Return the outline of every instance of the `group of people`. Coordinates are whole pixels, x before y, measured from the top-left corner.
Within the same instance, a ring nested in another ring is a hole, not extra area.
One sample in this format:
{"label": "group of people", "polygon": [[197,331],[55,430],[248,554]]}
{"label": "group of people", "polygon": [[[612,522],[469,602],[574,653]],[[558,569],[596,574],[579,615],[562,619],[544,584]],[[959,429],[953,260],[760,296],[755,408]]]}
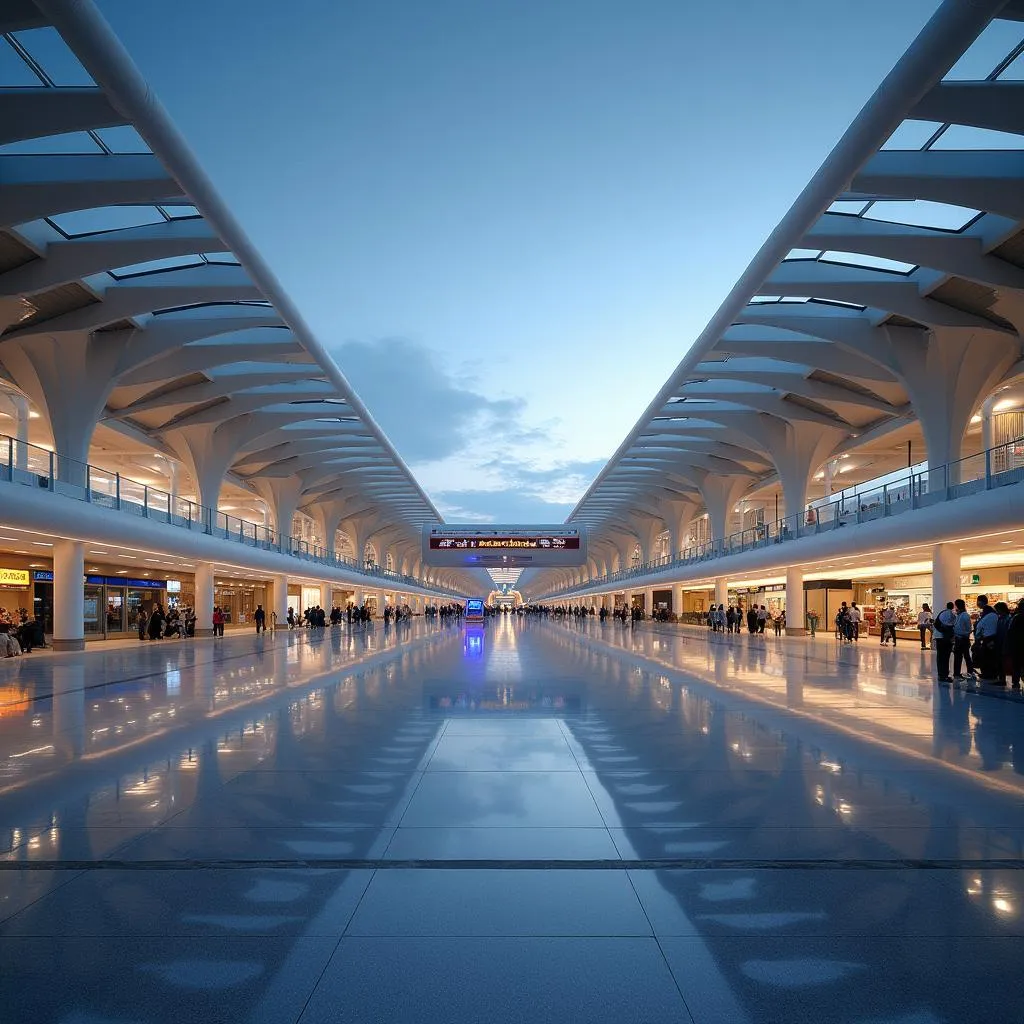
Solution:
{"label": "group of people", "polygon": [[[970,614],[962,597],[950,602],[933,619],[921,621],[928,606],[923,607],[919,622],[923,648],[926,631],[934,635],[938,681],[943,682],[979,680],[990,685],[1006,686],[1008,676],[1013,688],[1019,690],[1024,676],[1024,598],[1013,609],[1003,600],[991,605],[986,594],[977,596],[975,615]],[[950,676],[950,659],[952,655],[954,673]]]}
{"label": "group of people", "polygon": [[463,604],[456,602],[439,605],[426,604],[424,611],[424,616],[428,619],[439,618],[443,623],[450,620],[461,621],[465,610]]}
{"label": "group of people", "polygon": [[46,647],[43,625],[38,617],[30,618],[27,609],[23,608],[10,612],[5,608],[0,607],[0,657],[11,657],[31,652],[34,647]]}
{"label": "group of people", "polygon": [[745,611],[742,604],[727,606],[720,604],[709,608],[706,617],[706,623],[711,632],[725,632],[731,634],[741,634],[745,623],[749,634],[764,634],[770,622],[776,636],[780,636],[786,626],[785,609],[773,613],[764,605],[752,604]]}
{"label": "group of people", "polygon": [[136,627],[140,641],[148,640],[153,641],[166,638],[177,638],[195,637],[196,617],[193,607],[185,606],[181,608],[173,607],[166,611],[158,601],[148,611],[145,606],[140,607],[136,617]]}
{"label": "group of people", "polygon": [[[855,601],[848,604],[843,600],[834,620],[835,632],[836,639],[846,643],[854,643],[859,640],[861,629],[861,624],[864,619],[862,610]],[[886,626],[883,614],[882,627],[883,625],[882,641],[883,645],[887,644],[889,631]],[[895,624],[895,615],[893,615],[891,633],[893,647],[896,643]]]}

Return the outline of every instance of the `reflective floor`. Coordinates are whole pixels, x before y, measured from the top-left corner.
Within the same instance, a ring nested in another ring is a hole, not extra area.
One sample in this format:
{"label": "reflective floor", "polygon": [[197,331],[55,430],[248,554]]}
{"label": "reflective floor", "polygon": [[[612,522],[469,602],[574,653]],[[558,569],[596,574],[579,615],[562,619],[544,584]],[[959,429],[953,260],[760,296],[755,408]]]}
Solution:
{"label": "reflective floor", "polygon": [[251,636],[0,663],[0,1020],[92,1024],[137,1021],[829,1022],[923,1024],[1023,1021],[1024,706],[934,687],[928,654],[760,637],[709,637],[697,631],[501,620],[478,632],[429,625]]}

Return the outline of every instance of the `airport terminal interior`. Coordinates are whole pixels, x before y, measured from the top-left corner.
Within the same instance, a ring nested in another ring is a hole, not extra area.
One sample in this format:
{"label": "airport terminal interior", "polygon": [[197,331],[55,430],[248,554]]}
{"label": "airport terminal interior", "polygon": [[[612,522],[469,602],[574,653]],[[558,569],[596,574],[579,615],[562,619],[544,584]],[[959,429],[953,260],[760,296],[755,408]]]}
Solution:
{"label": "airport terminal interior", "polygon": [[561,522],[447,521],[218,190],[93,0],[7,0],[0,18],[0,1022],[111,1024],[148,1021],[385,1022],[561,1021],[654,1024],[1013,1024],[1024,1010],[1024,347],[1024,0],[943,0],[833,147],[697,337],[679,338],[679,364]]}

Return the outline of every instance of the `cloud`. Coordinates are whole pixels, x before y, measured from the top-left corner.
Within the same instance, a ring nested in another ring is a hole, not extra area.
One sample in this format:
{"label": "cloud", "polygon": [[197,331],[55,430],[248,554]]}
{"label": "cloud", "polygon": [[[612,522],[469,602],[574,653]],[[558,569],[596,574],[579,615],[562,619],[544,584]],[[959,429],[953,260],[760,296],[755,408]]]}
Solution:
{"label": "cloud", "polygon": [[461,490],[438,492],[434,501],[448,522],[497,522],[510,524],[540,523],[549,524],[562,523],[572,508],[574,503],[549,501],[539,495],[510,490]]}
{"label": "cloud", "polygon": [[479,464],[478,470],[498,485],[492,489],[477,488],[440,490],[435,497],[438,508],[448,521],[523,523],[560,523],[564,520],[604,464],[604,459],[586,461],[567,460],[548,467],[538,467],[535,462],[515,458],[510,451]]}
{"label": "cloud", "polygon": [[412,339],[397,337],[368,342],[348,341],[333,353],[341,368],[404,459],[412,465],[441,461],[484,442],[489,445],[526,444],[543,439],[544,430],[526,427],[521,420],[527,404],[522,397],[507,396],[491,398],[475,390],[476,379],[467,375],[460,377],[440,366],[432,350]]}

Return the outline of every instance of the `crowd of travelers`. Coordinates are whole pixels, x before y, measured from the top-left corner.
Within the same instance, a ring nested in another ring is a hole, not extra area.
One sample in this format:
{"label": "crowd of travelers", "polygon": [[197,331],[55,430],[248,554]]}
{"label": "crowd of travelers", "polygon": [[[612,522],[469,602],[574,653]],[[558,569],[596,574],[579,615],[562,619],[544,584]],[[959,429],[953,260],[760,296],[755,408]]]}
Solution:
{"label": "crowd of travelers", "polygon": [[46,648],[45,636],[41,620],[37,617],[30,617],[27,610],[22,608],[9,612],[6,608],[0,607],[0,657],[11,657],[30,652],[36,647]]}
{"label": "crowd of travelers", "polygon": [[[977,596],[975,610],[971,612],[962,598],[947,602],[945,608],[928,621],[919,620],[923,648],[928,631],[934,636],[938,680],[945,683],[978,681],[990,685],[1006,687],[1008,676],[1013,689],[1020,690],[1024,673],[1024,599],[1020,600],[1013,609],[1003,600],[992,605],[985,594]],[[952,677],[950,673],[950,658],[953,662]]]}
{"label": "crowd of travelers", "polygon": [[[196,619],[194,611],[190,606],[172,607],[166,611],[158,601],[148,611],[144,606],[139,608],[135,623],[139,641],[195,637]],[[215,609],[214,622],[216,622],[216,614],[219,609]]]}

